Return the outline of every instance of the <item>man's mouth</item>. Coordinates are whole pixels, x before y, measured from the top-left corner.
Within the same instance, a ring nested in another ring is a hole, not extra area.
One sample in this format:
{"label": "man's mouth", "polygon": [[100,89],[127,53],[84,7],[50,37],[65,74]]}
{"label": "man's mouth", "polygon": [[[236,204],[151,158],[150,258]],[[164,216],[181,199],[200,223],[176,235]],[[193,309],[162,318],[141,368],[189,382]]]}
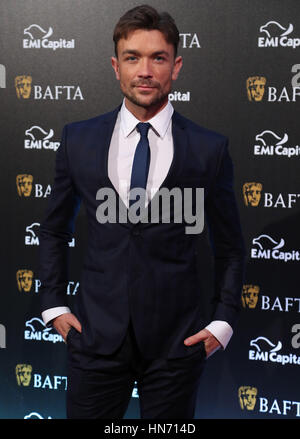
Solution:
{"label": "man's mouth", "polygon": [[136,87],[141,88],[147,88],[148,89],[153,88],[155,87],[147,84],[137,84]]}
{"label": "man's mouth", "polygon": [[134,84],[133,82],[133,86],[139,89],[144,90],[150,90],[158,87],[153,83],[151,82],[142,82],[144,83],[139,82],[135,82]]}

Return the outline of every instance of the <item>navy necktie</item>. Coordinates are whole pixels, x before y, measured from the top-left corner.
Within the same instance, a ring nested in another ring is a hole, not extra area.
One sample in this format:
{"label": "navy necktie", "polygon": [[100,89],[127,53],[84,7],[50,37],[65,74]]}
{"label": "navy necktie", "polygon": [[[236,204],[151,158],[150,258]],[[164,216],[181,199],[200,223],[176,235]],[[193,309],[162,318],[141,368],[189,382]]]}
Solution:
{"label": "navy necktie", "polygon": [[[137,123],[137,129],[141,136],[135,152],[132,169],[131,178],[130,190],[134,188],[141,188],[146,189],[147,180],[148,176],[150,161],[150,150],[148,138],[148,131],[151,125],[148,123]],[[129,199],[129,207],[137,200],[134,199]]]}

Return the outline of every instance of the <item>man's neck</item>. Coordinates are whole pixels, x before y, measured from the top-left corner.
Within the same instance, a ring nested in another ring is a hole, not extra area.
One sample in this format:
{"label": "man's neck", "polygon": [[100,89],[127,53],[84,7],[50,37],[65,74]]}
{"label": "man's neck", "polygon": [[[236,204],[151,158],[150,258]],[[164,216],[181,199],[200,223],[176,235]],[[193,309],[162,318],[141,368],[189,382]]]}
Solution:
{"label": "man's neck", "polygon": [[125,97],[125,105],[128,110],[129,111],[139,120],[142,122],[146,122],[152,118],[162,110],[166,106],[168,102],[168,97],[164,102],[160,102],[159,104],[151,106],[152,107],[142,107],[135,104],[134,104]]}

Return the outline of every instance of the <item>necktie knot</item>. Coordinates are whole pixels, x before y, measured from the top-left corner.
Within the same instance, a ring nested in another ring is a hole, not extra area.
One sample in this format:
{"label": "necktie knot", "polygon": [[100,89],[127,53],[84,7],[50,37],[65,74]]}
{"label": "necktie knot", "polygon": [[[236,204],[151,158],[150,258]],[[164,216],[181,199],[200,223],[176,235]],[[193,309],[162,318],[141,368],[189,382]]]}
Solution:
{"label": "necktie knot", "polygon": [[151,125],[149,124],[151,123],[143,123],[141,122],[137,124],[137,129],[141,135],[143,137],[147,137],[148,131]]}

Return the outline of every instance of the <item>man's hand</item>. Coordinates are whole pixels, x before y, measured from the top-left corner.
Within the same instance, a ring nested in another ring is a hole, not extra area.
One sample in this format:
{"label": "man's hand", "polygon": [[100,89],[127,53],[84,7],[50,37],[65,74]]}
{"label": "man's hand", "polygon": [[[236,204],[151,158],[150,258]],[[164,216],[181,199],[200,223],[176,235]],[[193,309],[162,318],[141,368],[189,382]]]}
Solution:
{"label": "man's hand", "polygon": [[74,314],[70,313],[65,313],[53,319],[53,325],[55,328],[63,338],[65,342],[68,333],[72,326],[79,332],[81,333],[82,330],[81,325],[79,321]]}
{"label": "man's hand", "polygon": [[217,350],[221,347],[221,345],[217,339],[213,336],[211,332],[206,329],[204,329],[184,340],[184,344],[190,346],[188,345],[193,345],[198,343],[201,341],[205,342],[204,343],[206,354],[206,359],[210,356]]}

